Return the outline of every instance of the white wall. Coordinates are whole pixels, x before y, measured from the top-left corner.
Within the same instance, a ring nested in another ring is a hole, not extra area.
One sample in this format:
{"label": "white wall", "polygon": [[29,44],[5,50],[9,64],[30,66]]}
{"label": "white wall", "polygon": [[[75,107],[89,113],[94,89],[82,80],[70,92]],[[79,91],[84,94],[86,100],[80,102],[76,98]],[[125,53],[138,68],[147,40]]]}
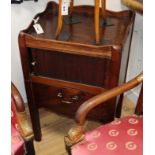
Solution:
{"label": "white wall", "polygon": [[51,1],[49,0],[39,0],[38,2],[30,1],[26,1],[20,4],[12,4],[11,7],[11,50],[11,79],[17,87],[21,93],[23,97],[25,102],[27,102],[26,97],[25,89],[24,85],[22,69],[21,64],[19,52],[18,43],[18,37],[19,31],[25,29],[30,23],[33,18],[38,12],[42,12],[45,8],[48,1]]}
{"label": "white wall", "polygon": [[[16,4],[11,5],[11,33],[11,38],[12,44],[11,42],[12,53],[11,60],[12,58],[11,65],[11,79],[15,84],[21,93],[23,97],[25,102],[27,102],[24,85],[23,79],[23,75],[21,65],[18,46],[18,35],[20,30],[24,29],[28,26],[32,19],[37,13],[42,11],[44,10],[46,5],[49,0],[38,0],[38,2],[28,1],[26,1],[19,5],[14,5]],[[137,15],[135,24],[135,28],[133,38],[132,49],[131,56],[129,64],[128,75],[127,79],[129,79],[140,72],[142,69],[142,31],[143,33],[142,26],[142,17],[139,15]],[[122,6],[120,0],[107,0],[107,9],[116,11],[120,11],[126,7]],[[93,5],[94,1],[95,0],[76,0],[74,5],[86,4]],[[136,89],[135,94],[136,95],[137,94],[137,90]],[[52,0],[56,2],[59,0]],[[136,97],[131,97],[134,98]]]}
{"label": "white wall", "polygon": [[[143,71],[143,18],[140,14],[136,14],[136,18],[135,21],[133,37],[131,46],[131,50],[129,63],[127,76],[127,80],[129,80],[135,76]],[[135,102],[136,102],[138,94],[139,94],[140,88],[142,86],[138,87],[137,87],[130,92],[128,93],[128,97]]]}

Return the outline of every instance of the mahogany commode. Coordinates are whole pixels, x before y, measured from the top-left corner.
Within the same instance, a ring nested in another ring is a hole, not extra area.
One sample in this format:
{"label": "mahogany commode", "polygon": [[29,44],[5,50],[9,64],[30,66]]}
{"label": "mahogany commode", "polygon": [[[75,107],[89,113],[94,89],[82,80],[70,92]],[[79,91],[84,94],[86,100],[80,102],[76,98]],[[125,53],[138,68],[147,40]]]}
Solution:
{"label": "mahogany commode", "polygon": [[[133,11],[125,11],[117,12],[107,11],[107,16],[112,24],[106,27],[101,25],[100,32],[103,41],[100,45],[95,45],[95,37],[93,19],[94,8],[91,6],[76,6],[74,9],[74,15],[80,20],[75,24],[64,24],[60,36],[58,40],[55,39],[55,33],[57,25],[58,5],[54,2],[49,2],[44,12],[38,14],[33,18],[35,19],[39,16],[39,22],[45,32],[42,34],[37,34],[33,27],[34,21],[32,21],[28,28],[20,32],[19,37],[19,46],[26,90],[28,102],[35,138],[37,140],[41,140],[41,133],[38,109],[40,107],[46,107],[57,113],[73,118],[77,109],[83,102],[97,94],[112,88],[125,81],[132,34],[133,29],[134,15]],[[108,122],[114,119],[113,113],[116,105],[116,99],[112,99],[105,104],[97,107],[90,114],[88,118],[100,120],[104,122]]]}

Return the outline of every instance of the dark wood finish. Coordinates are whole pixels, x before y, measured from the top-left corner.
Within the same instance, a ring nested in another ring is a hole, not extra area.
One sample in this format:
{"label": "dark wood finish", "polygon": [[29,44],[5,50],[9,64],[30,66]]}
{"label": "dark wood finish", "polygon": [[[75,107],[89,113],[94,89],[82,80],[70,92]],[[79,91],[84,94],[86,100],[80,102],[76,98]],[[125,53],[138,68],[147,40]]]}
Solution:
{"label": "dark wood finish", "polygon": [[121,117],[121,113],[123,104],[123,101],[124,97],[122,93],[118,98],[118,101],[116,111],[116,118],[120,118]]}
{"label": "dark wood finish", "polygon": [[[131,34],[134,17],[134,13],[131,11],[116,12],[106,11],[106,16],[110,19],[113,24],[112,26],[104,28],[100,27],[101,34],[101,39],[110,40],[110,44],[105,42],[97,46],[94,41],[95,41],[94,27],[92,26],[94,17],[94,7],[88,6],[80,6],[74,7],[73,14],[79,16],[81,22],[77,24],[63,24],[62,33],[66,32],[70,34],[69,40],[55,40],[55,33],[57,28],[58,14],[58,5],[53,2],[49,2],[46,9],[43,13],[37,14],[34,18],[40,17],[39,22],[43,28],[45,33],[39,35],[35,33],[33,26],[33,20],[27,29],[20,32],[19,37],[19,45],[24,78],[25,84],[34,132],[36,141],[41,139],[38,109],[41,105],[47,107],[56,112],[67,116],[72,117],[79,106],[86,100],[98,94],[116,86],[120,83],[123,83],[125,79],[129,49],[131,38]],[[96,108],[89,114],[89,118],[100,120],[107,122],[113,120],[114,116],[113,114],[115,109],[116,99],[112,99],[107,103]],[[78,96],[78,101],[72,100]]]}
{"label": "dark wood finish", "polygon": [[39,113],[36,105],[34,99],[34,94],[33,94],[31,78],[29,74],[30,74],[30,70],[29,57],[28,49],[26,47],[25,42],[24,33],[21,32],[18,39],[19,41],[19,45],[21,58],[23,71],[25,83],[25,85],[28,101],[29,105],[28,103],[31,118],[33,130],[34,132],[35,130],[34,135],[36,140],[40,140],[41,138],[41,133],[39,117]]}
{"label": "dark wood finish", "polygon": [[144,114],[143,113],[143,84],[140,91],[139,99],[138,97],[137,105],[135,110],[135,114],[140,115]]}
{"label": "dark wood finish", "polygon": [[25,147],[27,151],[25,154],[26,155],[35,155],[34,145],[33,140],[30,140],[25,142]]}
{"label": "dark wood finish", "polygon": [[36,76],[32,75],[32,82],[37,83],[38,83],[46,85],[53,86],[58,87],[56,86],[67,88],[69,87],[74,89],[81,90],[82,90],[91,94],[95,94],[105,91],[106,89],[100,87],[92,86],[84,84],[79,84],[75,82],[72,82],[60,80],[49,78],[38,76]]}

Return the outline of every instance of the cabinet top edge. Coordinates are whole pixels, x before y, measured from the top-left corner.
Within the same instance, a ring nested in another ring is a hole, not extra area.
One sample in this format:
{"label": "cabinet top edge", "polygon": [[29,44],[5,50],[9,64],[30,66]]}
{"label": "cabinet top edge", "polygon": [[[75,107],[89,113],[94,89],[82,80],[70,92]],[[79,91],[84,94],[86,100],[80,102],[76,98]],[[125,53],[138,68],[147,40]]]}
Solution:
{"label": "cabinet top edge", "polygon": [[[128,24],[128,26],[132,24],[134,20],[135,13],[131,10],[120,11],[116,12],[107,10],[107,16],[111,17],[121,18],[124,20],[125,18],[129,19],[127,26]],[[66,42],[71,43],[71,41],[63,41],[57,40],[50,38],[46,37],[46,34],[45,36],[39,35],[34,35],[34,31],[33,33],[31,32],[35,30],[33,29],[34,21],[32,20],[28,27],[20,32],[23,32],[25,34],[30,35],[28,36],[34,37],[38,39],[40,39],[39,38],[43,40],[45,39],[49,39],[54,42],[54,41],[61,42]],[[44,18],[45,14],[49,14],[51,12],[56,12],[57,14],[58,4],[55,2],[48,2],[48,3],[44,11],[35,15],[33,19],[36,19],[39,15],[40,19],[39,19],[41,22],[42,18]],[[84,12],[84,14],[90,14],[94,14],[94,11],[92,11],[93,7],[94,6],[83,5],[81,6],[75,6],[74,12],[80,14]],[[114,46],[109,43],[98,45],[96,45],[92,43],[89,42],[85,45],[96,47],[96,48],[99,47],[104,48],[102,47],[107,45]],[[84,43],[76,41],[78,42],[73,41],[73,42],[78,44],[81,45]],[[125,32],[123,29],[123,35],[125,36],[126,29]],[[123,38],[122,41],[118,43],[120,44],[122,42],[123,45]],[[118,45],[117,42],[115,45],[119,46]],[[44,19],[42,22],[43,22],[46,20]],[[87,13],[86,12],[87,10]]]}

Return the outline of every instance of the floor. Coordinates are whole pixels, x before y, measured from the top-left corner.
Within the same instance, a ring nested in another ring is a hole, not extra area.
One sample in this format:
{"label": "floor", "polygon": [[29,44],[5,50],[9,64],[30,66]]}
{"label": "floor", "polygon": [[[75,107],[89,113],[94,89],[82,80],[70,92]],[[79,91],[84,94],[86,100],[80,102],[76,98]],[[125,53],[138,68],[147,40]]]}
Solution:
{"label": "floor", "polygon": [[[56,114],[52,112],[47,110],[48,109],[41,108],[39,111],[41,120],[42,136],[42,141],[40,142],[34,142],[36,153],[36,155],[67,155],[64,145],[64,137],[70,128],[74,126],[75,124],[73,119],[70,119]],[[124,102],[124,104],[122,114],[124,116],[133,113],[134,108],[134,104],[126,98]],[[87,130],[91,130],[94,128],[95,128],[101,124],[96,122],[91,121],[87,121],[86,123],[87,127]]]}

